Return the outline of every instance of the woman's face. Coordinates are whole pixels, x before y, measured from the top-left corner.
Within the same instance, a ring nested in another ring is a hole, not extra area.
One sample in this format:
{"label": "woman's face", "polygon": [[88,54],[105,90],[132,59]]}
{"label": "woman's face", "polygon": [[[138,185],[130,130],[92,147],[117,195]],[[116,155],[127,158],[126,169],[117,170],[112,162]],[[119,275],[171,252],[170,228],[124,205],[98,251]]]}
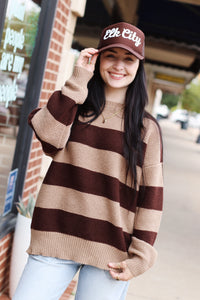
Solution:
{"label": "woman's face", "polygon": [[124,89],[126,90],[128,86],[134,79],[138,69],[139,65],[139,59],[134,56],[133,54],[126,50],[121,48],[113,48],[106,50],[101,54],[100,59],[100,73],[102,78],[105,83],[107,88],[116,89]]}

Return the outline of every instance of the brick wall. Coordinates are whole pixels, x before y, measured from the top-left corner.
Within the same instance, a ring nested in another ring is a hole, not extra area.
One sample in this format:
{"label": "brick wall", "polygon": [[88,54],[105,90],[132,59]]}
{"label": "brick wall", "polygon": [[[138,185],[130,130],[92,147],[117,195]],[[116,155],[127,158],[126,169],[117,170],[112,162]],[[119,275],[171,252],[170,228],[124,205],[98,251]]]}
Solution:
{"label": "brick wall", "polygon": [[[57,8],[55,17],[54,24],[46,66],[42,87],[40,98],[39,106],[41,107],[45,105],[51,93],[55,90],[58,83],[58,75],[61,68],[61,60],[63,63],[63,52],[66,51],[66,35],[73,35],[74,28],[70,28],[70,23],[73,16],[73,23],[75,27],[75,20],[77,17],[77,12],[75,15],[70,8],[74,1],[77,3],[77,0],[59,0]],[[34,194],[36,197],[38,190],[38,184],[40,177],[42,158],[43,155],[40,143],[38,141],[34,135],[32,142],[28,164],[23,194],[23,199],[27,200],[30,193]],[[4,293],[8,293],[9,267],[10,265],[10,257],[11,249],[12,245],[13,233],[9,233],[8,235],[3,238],[0,242],[0,295]],[[68,45],[69,50],[71,45]]]}
{"label": "brick wall", "polygon": [[[54,25],[50,45],[46,66],[42,87],[39,106],[43,107],[46,103],[51,94],[56,88],[57,77],[59,72],[60,66],[61,57],[62,57],[63,46],[70,10],[70,0],[59,0],[55,17]],[[36,195],[38,191],[38,184],[40,176],[41,165],[42,161],[42,152],[41,145],[34,135],[32,143],[25,182],[23,197],[23,199],[27,199],[30,193]]]}
{"label": "brick wall", "polygon": [[10,233],[4,237],[0,242],[0,288],[1,294],[3,293],[8,294],[9,275],[10,263],[11,248],[12,244],[13,237],[13,233]]}

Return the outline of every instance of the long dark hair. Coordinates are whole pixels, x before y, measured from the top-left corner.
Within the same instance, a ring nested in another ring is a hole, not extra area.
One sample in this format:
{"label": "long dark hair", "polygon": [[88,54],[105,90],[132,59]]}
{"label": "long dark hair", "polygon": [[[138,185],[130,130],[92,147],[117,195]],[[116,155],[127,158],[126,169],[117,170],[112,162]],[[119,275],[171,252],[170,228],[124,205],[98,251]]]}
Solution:
{"label": "long dark hair", "polygon": [[[127,90],[125,99],[124,120],[124,157],[126,158],[127,164],[126,177],[131,170],[132,182],[136,188],[137,180],[137,176],[136,167],[138,163],[140,163],[142,152],[142,134],[144,126],[143,125],[143,120],[145,113],[145,107],[148,101],[146,86],[146,81],[144,68],[143,61],[140,61],[137,73],[134,80],[129,86]],[[103,110],[105,106],[104,82],[101,77],[100,72],[100,57],[98,57],[95,67],[94,74],[88,84],[88,95],[86,100],[83,105],[79,105],[78,114],[84,117],[90,117],[88,123],[90,123],[96,119],[100,115]]]}

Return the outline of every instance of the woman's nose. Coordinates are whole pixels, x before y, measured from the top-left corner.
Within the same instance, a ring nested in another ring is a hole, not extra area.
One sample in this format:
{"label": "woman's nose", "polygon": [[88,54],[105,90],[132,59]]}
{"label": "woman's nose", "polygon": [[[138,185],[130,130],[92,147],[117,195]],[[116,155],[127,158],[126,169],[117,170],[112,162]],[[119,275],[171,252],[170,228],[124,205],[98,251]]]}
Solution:
{"label": "woman's nose", "polygon": [[115,68],[121,70],[119,69],[123,69],[123,61],[119,59],[115,61],[114,66]]}

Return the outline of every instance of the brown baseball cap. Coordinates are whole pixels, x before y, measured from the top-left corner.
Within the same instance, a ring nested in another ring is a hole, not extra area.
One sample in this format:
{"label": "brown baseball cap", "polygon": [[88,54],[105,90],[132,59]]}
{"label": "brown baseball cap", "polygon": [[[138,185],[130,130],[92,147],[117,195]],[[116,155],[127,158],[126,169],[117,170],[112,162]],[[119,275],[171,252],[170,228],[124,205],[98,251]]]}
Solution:
{"label": "brown baseball cap", "polygon": [[133,25],[125,22],[121,22],[110,25],[104,29],[101,35],[100,41],[98,46],[99,52],[101,52],[105,50],[110,48],[117,47],[125,49],[132,53],[134,55],[141,60],[144,59],[144,51],[145,37],[143,32],[139,29]]}

